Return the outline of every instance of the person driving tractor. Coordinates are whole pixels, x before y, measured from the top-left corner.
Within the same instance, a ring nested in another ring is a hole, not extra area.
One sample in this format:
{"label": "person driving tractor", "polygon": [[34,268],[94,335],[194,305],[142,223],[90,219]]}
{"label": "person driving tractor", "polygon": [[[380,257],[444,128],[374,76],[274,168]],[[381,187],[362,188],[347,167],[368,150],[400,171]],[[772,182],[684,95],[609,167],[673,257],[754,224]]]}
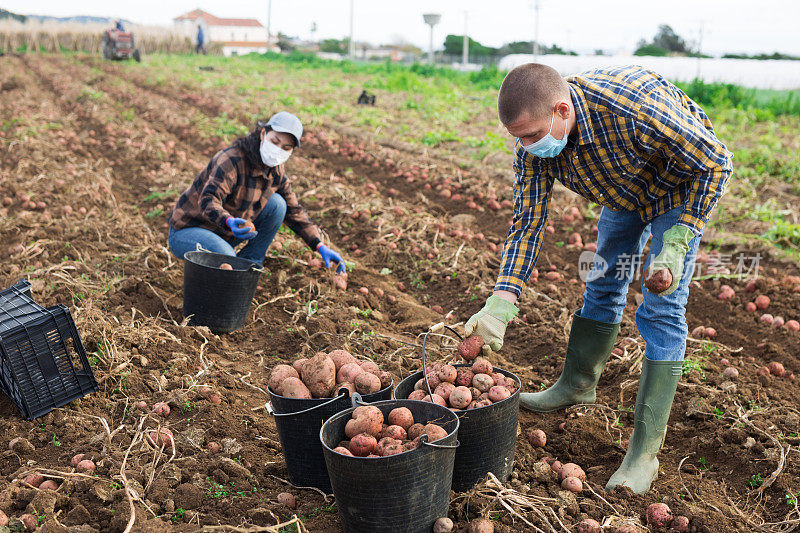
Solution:
{"label": "person driving tractor", "polygon": [[505,242],[498,280],[484,307],[465,324],[466,335],[482,335],[485,352],[501,350],[507,324],[519,313],[515,304],[537,261],[555,178],[589,201],[601,205],[595,260],[586,282],[582,308],[574,312],[563,370],[557,382],[545,391],[521,394],[521,407],[532,411],[549,412],[596,400],[596,385],[613,349],[637,264],[628,259],[640,256],[652,236],[645,269],[649,275],[672,276],[672,282],[658,293],[643,289],[643,300],[636,312],[636,325],[646,344],[634,415],[634,427],[623,463],[610,478],[606,487],[628,486],[636,493],[646,493],[659,473],[657,454],[664,441],[670,411],[682,369],[687,333],[685,309],[697,251],[705,226],[732,173],[732,154],[719,139],[706,113],[680,89],[652,71],[634,66],[603,68],[564,78],[547,65],[528,63],[509,71],[501,86],[497,103],[499,118],[515,142],[514,216]]}
{"label": "person driving tractor", "polygon": [[[236,140],[233,145],[217,153],[178,200],[169,219],[169,248],[181,260],[186,252],[197,250],[198,245],[208,251],[244,258],[260,265],[264,262],[267,249],[283,223],[303,239],[308,246],[319,253],[328,269],[332,262],[338,263],[337,272],[346,273],[343,257],[322,243],[320,230],[311,221],[295,195],[283,166],[300,144],[303,131],[302,124],[294,114],[283,111],[274,115],[265,123],[260,122],[250,134]],[[246,243],[238,253],[233,247]]]}

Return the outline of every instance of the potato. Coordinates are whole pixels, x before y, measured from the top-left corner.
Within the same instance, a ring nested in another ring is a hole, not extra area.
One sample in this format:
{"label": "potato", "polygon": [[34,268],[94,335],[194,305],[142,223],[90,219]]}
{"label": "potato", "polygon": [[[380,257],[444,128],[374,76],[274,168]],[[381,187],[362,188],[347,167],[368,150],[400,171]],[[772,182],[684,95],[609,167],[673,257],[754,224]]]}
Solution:
{"label": "potato", "polygon": [[428,395],[422,390],[415,390],[409,395],[408,399],[413,400],[422,400]]}
{"label": "potato", "polygon": [[219,269],[224,270],[232,271],[233,269],[233,267],[228,263],[222,263],[221,265],[220,263]]}
{"label": "potato", "polygon": [[[427,382],[433,391],[441,382],[438,375],[438,370],[432,371],[427,374]],[[421,389],[427,391],[425,384],[425,380],[423,378]]]}
{"label": "potato", "polygon": [[157,402],[153,407],[153,412],[160,416],[167,417],[170,413],[170,407],[164,402]]}
{"label": "potato", "polygon": [[646,510],[646,523],[656,529],[665,528],[669,525],[673,518],[670,508],[664,503],[651,503]]}
{"label": "potato", "polygon": [[336,382],[346,382],[355,383],[355,378],[364,371],[361,366],[356,363],[347,363],[341,367],[337,373],[336,378]]}
{"label": "potato", "polygon": [[332,396],[338,396],[343,388],[348,391],[348,397],[355,393],[356,389],[354,384],[349,382],[342,382],[335,386],[333,391]]}
{"label": "potato", "polygon": [[482,398],[484,399],[479,399],[475,401],[474,400],[473,408],[477,408],[486,407],[492,405],[492,404],[491,400],[487,398]]}
{"label": "potato", "polygon": [[390,437],[396,440],[402,441],[407,439],[407,433],[405,429],[400,426],[396,425],[389,425],[379,433],[379,438],[386,437]]}
{"label": "potato", "polygon": [[481,395],[482,394],[480,390],[474,387],[470,386],[469,389],[472,395],[472,400],[476,400],[480,399]]}
{"label": "potato", "polygon": [[398,454],[402,453],[406,450],[400,441],[396,441],[396,442],[385,447],[383,451],[384,451],[383,456],[389,456]]}
{"label": "potato", "polygon": [[555,460],[550,464],[551,468],[555,473],[560,475],[560,474],[562,470],[563,466],[561,462],[557,460]]}
{"label": "potato", "polygon": [[412,441],[410,440],[403,443],[403,447],[405,451],[407,451],[412,450],[417,448],[418,444],[416,441]]}
{"label": "potato", "polygon": [[784,365],[779,362],[773,362],[768,363],[767,368],[770,374],[780,377],[784,376],[786,372],[785,371]]}
{"label": "potato", "polygon": [[304,383],[299,378],[293,377],[287,377],[280,386],[281,394],[283,396],[291,398],[306,399],[311,399],[311,393]]}
{"label": "potato", "polygon": [[482,392],[482,393],[487,392],[494,386],[494,382],[490,375],[481,373],[476,373],[473,379],[473,386]]}
{"label": "potato", "polygon": [[441,382],[445,382],[454,383],[457,376],[457,372],[454,366],[448,364],[441,367],[437,372],[437,376]]}
{"label": "potato", "polygon": [[645,270],[644,279],[644,284],[648,291],[652,293],[658,294],[668,289],[672,284],[673,280],[673,276],[671,272],[667,267],[654,272],[649,268]]}
{"label": "potato", "polygon": [[413,414],[407,407],[398,407],[389,412],[388,419],[389,424],[399,426],[407,431],[414,423]]}
{"label": "potato", "polygon": [[76,467],[79,462],[82,461],[85,456],[85,454],[81,453],[74,455],[71,460],[71,466]]}
{"label": "potato", "polygon": [[436,520],[433,526],[433,533],[451,533],[454,525],[452,520],[447,517],[443,517]]}
{"label": "potato", "polygon": [[434,392],[443,398],[447,402],[450,395],[455,388],[455,384],[445,381],[438,385]]}
{"label": "potato", "polygon": [[586,518],[576,525],[575,529],[575,533],[602,533],[601,525],[595,520],[590,518]]}
{"label": "potato", "polygon": [[33,473],[26,476],[23,481],[28,484],[38,488],[44,481],[45,479],[43,475],[37,473]]}
{"label": "potato", "polygon": [[359,363],[361,368],[365,371],[373,374],[378,375],[381,371],[377,364],[370,360],[366,360]]}
{"label": "potato", "polygon": [[459,343],[457,350],[460,356],[467,361],[473,361],[481,352],[484,342],[483,336],[477,335],[471,335]]}
{"label": "potato", "polygon": [[458,386],[463,386],[467,387],[471,386],[474,373],[467,367],[457,367],[457,375],[455,383]]}
{"label": "potato", "polygon": [[478,357],[474,362],[471,369],[474,374],[487,374],[491,375],[494,369],[490,362],[486,358]]}
{"label": "potato", "polygon": [[332,390],[336,382],[336,370],[334,362],[324,353],[320,352],[304,364],[301,375],[303,381],[314,398],[318,398],[329,397]]}
{"label": "potato", "polygon": [[248,228],[251,232],[255,232],[255,227],[253,223],[249,221],[244,221],[244,222],[237,225],[238,229]]}
{"label": "potato", "polygon": [[543,448],[546,444],[547,439],[546,435],[544,431],[540,429],[532,429],[528,435],[528,440],[531,445],[535,447]]}
{"label": "potato", "polygon": [[378,408],[374,406],[359,406],[354,409],[352,416],[355,419],[366,418],[380,426],[384,421],[384,417],[382,411]]}
{"label": "potato", "polygon": [[350,442],[350,450],[354,456],[365,457],[373,453],[377,446],[377,441],[375,437],[366,433],[362,433],[353,437]]}
{"label": "potato", "polygon": [[301,376],[303,365],[309,360],[306,358],[301,358],[294,361],[291,366],[295,369],[298,374],[298,378],[300,374]]}
{"label": "potato", "polygon": [[343,365],[350,363],[358,363],[355,357],[345,350],[341,349],[337,349],[330,352],[327,356],[334,362],[337,373]]}
{"label": "potato", "polygon": [[569,476],[563,479],[561,483],[562,489],[567,490],[574,493],[578,493],[582,492],[582,484],[581,480],[576,477]]}
{"label": "potato", "polygon": [[38,518],[31,514],[25,514],[19,516],[19,521],[24,525],[25,529],[29,531],[33,531],[37,529],[38,525]]}
{"label": "potato", "polygon": [[393,382],[393,377],[391,373],[386,371],[381,371],[378,376],[380,380],[381,384],[381,389],[383,389],[391,386]]}
{"label": "potato", "polygon": [[768,308],[770,304],[770,298],[765,295],[760,295],[756,297],[754,302],[756,306],[759,310],[764,310]]}
{"label": "potato", "polygon": [[586,481],[586,476],[584,472],[581,467],[574,463],[565,463],[561,468],[560,474],[560,478],[563,482],[563,480],[568,477],[575,477],[582,481]]}
{"label": "potato", "polygon": [[503,386],[496,386],[491,387],[489,391],[489,399],[494,403],[504,400],[510,397],[510,393],[508,389]]}
{"label": "potato", "polygon": [[434,393],[433,395],[425,395],[422,400],[422,401],[426,402],[433,403],[440,405],[447,408],[447,404],[443,398],[437,394]]}
{"label": "potato", "polygon": [[378,392],[381,388],[380,378],[371,373],[364,371],[356,376],[354,384],[357,392],[363,395],[372,394]]}
{"label": "potato", "polygon": [[333,451],[340,454],[349,456],[353,456],[353,455],[349,450],[349,449],[342,447],[337,447],[333,449]]}
{"label": "potato", "polygon": [[494,533],[494,526],[493,522],[483,518],[479,518],[471,521],[468,527],[468,533]]}
{"label": "potato", "polygon": [[429,442],[436,441],[445,438],[448,434],[446,430],[439,425],[430,423],[424,426],[424,433],[428,436]]}
{"label": "potato", "polygon": [[274,367],[270,375],[268,383],[268,387],[277,394],[282,395],[280,387],[282,383],[286,378],[291,377],[299,378],[299,373],[292,366],[284,364],[279,364]]}
{"label": "potato", "polygon": [[461,386],[457,386],[450,394],[448,400],[452,408],[461,410],[466,409],[473,400],[471,391],[467,387]]}
{"label": "potato", "polygon": [[418,423],[414,423],[407,431],[407,435],[410,440],[416,440],[424,431],[425,425]]}
{"label": "potato", "polygon": [[333,276],[333,281],[334,285],[338,290],[345,291],[347,288],[347,278],[346,274],[337,274]]}
{"label": "potato", "polygon": [[52,480],[45,480],[39,487],[40,490],[56,490],[58,489],[59,485],[56,481]]}
{"label": "potato", "polygon": [[[77,472],[84,473],[91,475],[95,469],[95,464],[93,461],[86,459],[79,461],[76,467]],[[162,431],[166,429],[167,428],[162,428]]]}
{"label": "potato", "polygon": [[723,372],[723,376],[727,379],[736,379],[739,375],[739,370],[734,367],[730,366],[725,368]]}
{"label": "potato", "polygon": [[680,533],[685,533],[689,531],[689,519],[684,516],[675,516],[670,525],[672,531]]}

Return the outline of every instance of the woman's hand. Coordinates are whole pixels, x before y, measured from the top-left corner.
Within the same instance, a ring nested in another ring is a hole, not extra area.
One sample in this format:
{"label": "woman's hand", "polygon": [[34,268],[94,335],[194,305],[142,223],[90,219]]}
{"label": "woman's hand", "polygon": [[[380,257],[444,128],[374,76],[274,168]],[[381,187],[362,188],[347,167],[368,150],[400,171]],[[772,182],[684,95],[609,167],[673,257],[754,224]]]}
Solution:
{"label": "woman's hand", "polygon": [[331,264],[331,260],[339,264],[336,270],[337,273],[346,273],[346,267],[341,255],[324,245],[320,245],[317,250],[321,256],[325,264],[326,268],[330,268]]}
{"label": "woman's hand", "polygon": [[226,223],[236,238],[247,240],[254,238],[257,234],[252,223],[250,223],[244,219],[236,217],[227,217]]}

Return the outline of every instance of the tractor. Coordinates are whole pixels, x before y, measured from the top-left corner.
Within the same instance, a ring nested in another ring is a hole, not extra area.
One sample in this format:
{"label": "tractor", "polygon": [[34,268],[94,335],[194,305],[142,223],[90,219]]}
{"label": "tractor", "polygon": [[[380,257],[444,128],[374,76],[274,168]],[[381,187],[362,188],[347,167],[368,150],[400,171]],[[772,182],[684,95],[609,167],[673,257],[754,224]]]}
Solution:
{"label": "tractor", "polygon": [[109,60],[128,59],[133,58],[136,62],[140,62],[141,58],[139,49],[134,47],[134,37],[132,32],[121,31],[117,29],[109,29],[103,34],[102,49],[104,58]]}

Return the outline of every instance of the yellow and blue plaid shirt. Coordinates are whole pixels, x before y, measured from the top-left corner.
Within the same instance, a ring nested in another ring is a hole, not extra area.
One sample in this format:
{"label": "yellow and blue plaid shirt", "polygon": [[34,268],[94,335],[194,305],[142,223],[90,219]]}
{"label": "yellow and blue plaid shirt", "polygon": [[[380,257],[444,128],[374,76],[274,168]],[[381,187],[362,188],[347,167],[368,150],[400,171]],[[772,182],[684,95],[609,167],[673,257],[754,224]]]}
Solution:
{"label": "yellow and blue plaid shirt", "polygon": [[567,78],[577,121],[576,131],[558,157],[540,158],[527,153],[518,138],[515,144],[514,216],[504,247],[500,271],[494,290],[506,290],[519,295],[534,268],[541,245],[554,179],[588,200],[616,211],[636,211],[645,223],[674,208],[683,207],[678,224],[691,228],[697,234],[701,233],[723,191],[732,171],[732,154],[716,136],[712,124],[702,109],[682,91],[656,73],[637,66],[625,66],[592,70]]}

